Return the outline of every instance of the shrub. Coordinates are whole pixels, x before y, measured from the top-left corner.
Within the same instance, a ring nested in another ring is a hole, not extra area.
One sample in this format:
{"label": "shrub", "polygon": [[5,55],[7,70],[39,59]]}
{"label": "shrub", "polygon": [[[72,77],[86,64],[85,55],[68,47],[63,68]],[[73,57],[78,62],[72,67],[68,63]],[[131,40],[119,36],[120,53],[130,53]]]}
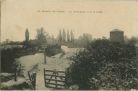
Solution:
{"label": "shrub", "polygon": [[[130,44],[126,44],[111,42],[107,40],[103,39],[105,40],[98,40],[94,41],[88,45],[86,49],[82,52],[81,52],[74,57],[74,63],[67,69],[66,73],[67,77],[66,80],[66,84],[69,85],[78,84],[80,88],[78,89],[95,89],[93,90],[100,89],[122,89],[127,88],[125,89],[137,88],[138,80],[138,67],[136,59],[136,51],[135,46]],[[135,85],[134,83],[135,81]]]}
{"label": "shrub", "polygon": [[15,64],[14,61],[15,63],[15,58],[18,58],[20,56],[19,52],[24,49],[20,48],[11,48],[9,49],[5,49],[1,50],[1,65],[2,63],[1,67],[1,71],[4,72],[14,72],[15,68]]}
{"label": "shrub", "polygon": [[61,52],[61,45],[57,44],[53,45],[48,45],[46,49],[46,53],[48,56],[52,56],[60,52]]}

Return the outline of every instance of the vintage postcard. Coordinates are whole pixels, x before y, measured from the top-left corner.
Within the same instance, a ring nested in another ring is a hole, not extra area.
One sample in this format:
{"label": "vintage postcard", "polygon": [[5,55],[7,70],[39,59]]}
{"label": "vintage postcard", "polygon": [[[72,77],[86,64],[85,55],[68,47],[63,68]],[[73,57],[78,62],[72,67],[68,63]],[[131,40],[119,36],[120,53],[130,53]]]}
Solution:
{"label": "vintage postcard", "polygon": [[0,0],[0,66],[0,89],[3,90],[69,90],[123,90],[134,91],[138,90],[138,0]]}

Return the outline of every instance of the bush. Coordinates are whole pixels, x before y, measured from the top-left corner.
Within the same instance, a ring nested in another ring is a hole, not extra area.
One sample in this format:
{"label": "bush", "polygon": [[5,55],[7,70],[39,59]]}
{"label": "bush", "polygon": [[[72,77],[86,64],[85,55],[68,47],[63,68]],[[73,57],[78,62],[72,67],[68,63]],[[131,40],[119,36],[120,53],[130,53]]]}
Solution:
{"label": "bush", "polygon": [[1,71],[4,72],[10,72],[10,73],[15,71],[16,64],[15,63],[15,58],[21,57],[20,56],[19,52],[24,49],[22,48],[11,48],[9,49],[5,49],[1,50],[1,65],[2,63],[1,67]]}
{"label": "bush", "polygon": [[74,84],[78,84],[80,88],[78,89],[95,89],[93,90],[102,89],[129,89],[133,88],[138,89],[137,87],[138,81],[138,67],[136,59],[136,50],[134,45],[128,44],[123,44],[119,43],[111,42],[107,40],[96,40],[89,44],[86,49],[82,52],[81,52],[74,57],[74,63],[67,69],[66,73],[67,77],[66,80],[66,84],[69,86]]}
{"label": "bush", "polygon": [[46,53],[48,56],[52,56],[56,54],[61,52],[61,45],[57,44],[53,45],[48,45],[46,49]]}

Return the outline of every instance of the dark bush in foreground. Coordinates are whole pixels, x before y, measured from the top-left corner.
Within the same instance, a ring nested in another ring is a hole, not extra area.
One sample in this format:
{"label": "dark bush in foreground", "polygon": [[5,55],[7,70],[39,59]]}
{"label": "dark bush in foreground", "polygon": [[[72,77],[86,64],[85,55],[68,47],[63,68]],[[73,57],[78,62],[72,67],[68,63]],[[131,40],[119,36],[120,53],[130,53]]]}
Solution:
{"label": "dark bush in foreground", "polygon": [[134,45],[130,44],[128,44],[114,43],[107,40],[97,40],[88,45],[88,47],[82,52],[81,52],[74,57],[74,63],[67,69],[66,73],[67,75],[66,82],[68,86],[75,84],[79,85],[80,88],[78,89],[91,89],[95,90],[100,89],[114,89],[118,90],[125,89],[138,89],[138,61],[136,58],[136,50]]}
{"label": "dark bush in foreground", "polygon": [[19,57],[21,49],[22,50],[24,49],[20,48],[11,48],[9,49],[5,49],[1,50],[1,65],[2,63],[1,67],[1,71],[4,72],[14,72],[16,65],[15,67],[14,61],[15,63],[15,58]]}
{"label": "dark bush in foreground", "polygon": [[19,57],[31,54],[34,54],[36,52],[32,50],[34,49],[17,48],[15,47],[16,48],[2,49],[1,52],[1,65],[2,63],[1,67],[1,71],[4,72],[13,73],[15,70],[16,66],[15,62],[15,58],[19,58]]}

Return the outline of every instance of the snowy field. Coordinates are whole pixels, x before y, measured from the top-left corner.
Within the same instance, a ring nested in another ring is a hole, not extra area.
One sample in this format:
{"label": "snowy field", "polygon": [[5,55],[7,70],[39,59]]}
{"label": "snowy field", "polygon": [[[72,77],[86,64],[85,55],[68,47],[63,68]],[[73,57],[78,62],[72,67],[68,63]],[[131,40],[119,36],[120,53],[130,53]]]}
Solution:
{"label": "snowy field", "polygon": [[23,67],[23,73],[26,79],[28,80],[28,77],[27,72],[29,71],[38,73],[36,75],[36,89],[39,90],[48,89],[45,87],[44,80],[44,68],[48,70],[55,70],[55,69],[59,71],[65,71],[67,67],[68,68],[72,62],[73,61],[68,58],[72,56],[80,49],[74,48],[69,48],[65,46],[62,46],[63,53],[60,53],[51,57],[46,57],[46,59],[47,63],[45,65],[44,62],[44,54],[42,53],[38,53],[34,55],[30,55],[21,57],[17,59],[16,58],[17,63],[21,64]]}

